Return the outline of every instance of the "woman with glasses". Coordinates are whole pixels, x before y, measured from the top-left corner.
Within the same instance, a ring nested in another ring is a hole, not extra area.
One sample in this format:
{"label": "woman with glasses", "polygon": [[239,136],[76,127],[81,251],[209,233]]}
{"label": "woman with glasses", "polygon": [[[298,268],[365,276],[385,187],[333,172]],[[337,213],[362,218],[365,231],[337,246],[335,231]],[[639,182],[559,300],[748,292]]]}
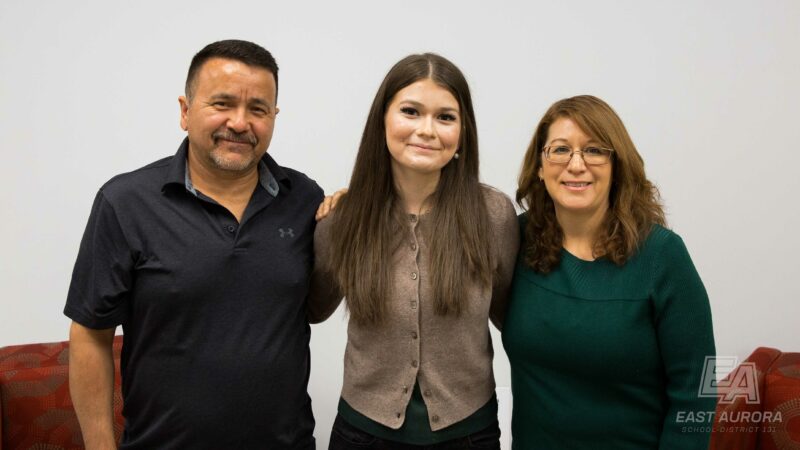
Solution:
{"label": "woman with glasses", "polygon": [[339,201],[333,214],[318,223],[315,235],[315,264],[308,304],[311,322],[326,320],[345,296],[349,317],[347,346],[344,359],[344,381],[336,419],[331,434],[330,449],[457,449],[480,448],[499,450],[499,432],[492,362],[493,352],[488,326],[489,318],[499,327],[503,320],[519,243],[519,230],[513,205],[507,196],[479,182],[477,132],[469,88],[460,70],[447,59],[430,53],[405,57],[388,72],[375,97],[366,122],[347,194]]}
{"label": "woman with glasses", "polygon": [[593,96],[579,96],[555,102],[541,119],[525,156],[516,199],[526,210],[520,217],[522,244],[502,339],[511,364],[513,397],[512,439],[514,449],[668,450],[707,449],[710,423],[685,423],[687,413],[714,411],[715,398],[697,398],[706,357],[715,355],[710,309],[707,294],[680,236],[667,229],[657,188],[646,178],[643,161],[619,117],[605,102]]}

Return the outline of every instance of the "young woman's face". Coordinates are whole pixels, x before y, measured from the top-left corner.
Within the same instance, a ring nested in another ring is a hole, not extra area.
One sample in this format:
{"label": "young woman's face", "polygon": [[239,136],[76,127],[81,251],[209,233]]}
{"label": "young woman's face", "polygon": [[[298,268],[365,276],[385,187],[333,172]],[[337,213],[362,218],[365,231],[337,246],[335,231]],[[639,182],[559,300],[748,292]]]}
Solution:
{"label": "young woman's face", "polygon": [[395,174],[398,170],[429,174],[440,171],[453,157],[458,148],[461,126],[461,116],[458,102],[450,92],[430,79],[423,79],[407,86],[396,93],[386,111],[385,116],[386,141],[392,160],[392,168]]}

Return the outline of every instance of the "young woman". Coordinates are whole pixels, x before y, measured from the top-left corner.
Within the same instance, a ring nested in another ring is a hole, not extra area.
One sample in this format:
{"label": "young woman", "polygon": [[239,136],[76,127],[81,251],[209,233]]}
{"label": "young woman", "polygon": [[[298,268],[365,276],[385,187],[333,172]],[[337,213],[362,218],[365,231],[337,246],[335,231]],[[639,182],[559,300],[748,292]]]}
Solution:
{"label": "young woman", "polygon": [[555,102],[540,121],[524,159],[516,200],[528,210],[520,216],[523,238],[503,340],[511,364],[513,399],[512,437],[514,449],[656,450],[707,449],[709,434],[680,423],[681,414],[714,411],[715,399],[697,397],[706,356],[715,356],[710,308],[706,292],[681,238],[666,227],[657,189],[646,177],[643,162],[619,117],[605,102],[593,96],[579,96]]}
{"label": "young woman", "polygon": [[389,71],[379,89],[370,109],[347,194],[336,205],[335,213],[318,224],[315,235],[315,265],[308,311],[312,323],[327,319],[345,296],[349,319],[342,394],[330,442],[330,449],[359,448],[499,448],[499,433],[488,320],[501,327],[519,242],[519,232],[513,205],[505,195],[480,183],[477,134],[469,87],[460,70],[445,58],[430,53],[405,57]]}

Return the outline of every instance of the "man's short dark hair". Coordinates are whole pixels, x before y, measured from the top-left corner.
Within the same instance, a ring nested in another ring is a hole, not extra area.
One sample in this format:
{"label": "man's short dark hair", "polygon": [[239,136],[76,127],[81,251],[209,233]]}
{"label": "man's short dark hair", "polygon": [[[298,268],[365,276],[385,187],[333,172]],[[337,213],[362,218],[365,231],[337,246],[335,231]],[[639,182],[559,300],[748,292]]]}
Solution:
{"label": "man's short dark hair", "polygon": [[277,101],[278,75],[278,66],[274,58],[271,53],[262,47],[252,42],[234,39],[219,41],[209,44],[197,53],[193,58],[190,65],[186,81],[185,90],[185,94],[188,100],[191,101],[194,91],[197,74],[204,63],[213,58],[220,58],[229,59],[241,62],[249,66],[260,67],[265,69],[271,72],[274,78],[276,86],[276,103]]}

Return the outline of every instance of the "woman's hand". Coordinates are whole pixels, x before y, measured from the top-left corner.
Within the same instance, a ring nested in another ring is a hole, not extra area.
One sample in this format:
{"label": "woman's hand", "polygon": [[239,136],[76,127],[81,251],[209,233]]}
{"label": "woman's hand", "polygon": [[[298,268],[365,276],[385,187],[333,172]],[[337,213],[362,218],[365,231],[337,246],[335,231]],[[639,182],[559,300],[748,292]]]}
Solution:
{"label": "woman's hand", "polygon": [[346,194],[348,190],[346,187],[337,191],[331,196],[326,196],[320,205],[316,213],[315,217],[316,221],[319,221],[326,217],[334,210],[336,205],[341,198]]}

